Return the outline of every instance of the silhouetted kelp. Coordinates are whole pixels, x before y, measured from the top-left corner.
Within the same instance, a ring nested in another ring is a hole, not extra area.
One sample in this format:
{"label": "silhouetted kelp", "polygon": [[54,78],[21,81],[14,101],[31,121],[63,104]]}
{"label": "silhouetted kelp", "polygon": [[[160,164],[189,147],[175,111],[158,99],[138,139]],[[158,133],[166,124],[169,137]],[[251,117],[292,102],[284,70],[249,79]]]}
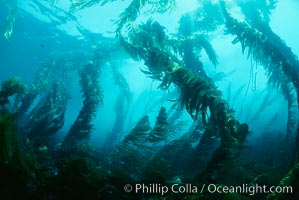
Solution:
{"label": "silhouetted kelp", "polygon": [[56,95],[58,99],[59,95],[66,96],[68,95],[68,91],[64,89],[68,87],[68,85],[72,75],[75,67],[74,63],[77,60],[71,61],[72,56],[71,53],[62,54],[59,52],[54,52],[46,58],[39,66],[35,74],[34,79],[26,90],[25,94],[21,101],[21,104],[19,109],[19,113],[20,117],[26,114],[32,109],[34,101],[39,99],[39,97],[43,98],[51,91],[58,90]]}
{"label": "silhouetted kelp", "polygon": [[[232,43],[240,42],[242,48],[243,54],[246,48],[248,49],[248,57],[252,56],[255,59],[259,62],[262,63],[268,72],[269,77],[278,85],[282,83],[287,80],[284,80],[283,76],[285,76],[291,81],[292,81],[297,91],[299,90],[299,77],[298,73],[299,66],[299,62],[297,58],[288,46],[287,47],[280,37],[274,33],[268,25],[264,23],[260,23],[259,27],[254,28],[245,22],[240,22],[232,17],[226,10],[225,5],[223,1],[221,1],[221,5],[224,15],[226,19],[226,23],[227,31],[232,34],[237,36]],[[277,75],[277,73],[283,73],[282,75]]]}
{"label": "silhouetted kelp", "polygon": [[[18,77],[12,77],[2,83],[0,94],[0,159],[0,172],[1,176],[0,187],[1,198],[7,199],[11,199],[15,198],[20,194],[24,196],[24,198],[29,198],[29,191],[26,187],[26,184],[29,179],[31,175],[27,162],[21,148],[19,144],[20,141],[17,135],[17,130],[18,124],[17,120],[18,116],[18,99],[23,92],[24,94],[25,88]],[[11,103],[9,99],[10,96],[14,96],[14,103],[16,107],[11,110],[7,106]],[[16,191],[20,193],[17,196]]]}
{"label": "silhouetted kelp", "polygon": [[140,119],[132,130],[121,140],[109,154],[108,161],[108,167],[111,171],[112,176],[118,175],[123,178],[122,182],[126,180],[137,181],[140,174],[139,169],[143,166],[146,159],[145,148],[144,142],[149,133],[151,128],[148,116],[145,116]]}
{"label": "silhouetted kelp", "polygon": [[144,141],[154,144],[160,142],[166,142],[169,135],[170,128],[168,123],[167,120],[167,115],[165,107],[161,107],[161,108],[157,117],[155,126],[154,126],[152,130]]}
{"label": "silhouetted kelp", "polygon": [[260,22],[261,22],[269,24],[271,15],[273,10],[276,8],[277,0],[260,0],[258,1],[240,1],[236,3],[240,6],[240,7],[244,15],[245,15],[246,21],[250,22],[250,24],[251,24],[258,27]]}
{"label": "silhouetted kelp", "polygon": [[48,94],[44,97],[40,99],[40,100],[30,113],[28,114],[28,118],[27,122],[23,122],[26,124],[24,128],[25,129],[25,133],[29,139],[41,140],[39,142],[42,144],[47,144],[47,137],[56,133],[62,128],[64,124],[66,108],[68,101],[68,94],[66,93],[66,89],[61,82],[56,82],[58,83],[54,83]]}
{"label": "silhouetted kelp", "polygon": [[118,70],[114,63],[112,66],[112,71],[115,82],[115,83],[119,88],[119,92],[114,108],[116,115],[116,116],[113,127],[112,128],[111,133],[108,134],[104,145],[106,149],[108,149],[112,147],[119,138],[118,138],[122,132],[123,131],[123,127],[125,123],[128,111],[132,101],[133,94],[124,76],[118,71]]}
{"label": "silhouetted kelp", "polygon": [[[204,70],[203,69],[203,64],[199,59],[195,52],[196,48],[202,48],[202,46],[210,47],[211,48],[205,48],[205,49],[208,54],[210,59],[213,58],[213,64],[217,64],[218,63],[215,51],[212,49],[210,43],[204,40],[206,39],[202,35],[198,35],[194,37],[192,35],[194,31],[193,22],[190,15],[186,14],[180,18],[180,24],[178,33],[181,39],[180,39],[178,43],[177,40],[174,40],[175,45],[174,50],[176,52],[183,58],[184,65],[188,67],[193,73],[197,73],[202,74],[202,75],[207,77]],[[197,40],[196,45],[192,43]],[[205,44],[207,45],[201,45],[203,44],[201,43]]]}
{"label": "silhouetted kelp", "polygon": [[95,114],[99,106],[103,104],[103,95],[102,90],[100,87],[99,80],[98,80],[100,73],[100,66],[104,63],[104,59],[102,55],[98,55],[94,60],[89,61],[89,63],[83,66],[83,68],[79,72],[80,78],[80,83],[82,88],[81,92],[83,97],[83,106],[73,125],[71,127],[64,140],[62,145],[67,148],[70,147],[76,147],[81,140],[87,139],[90,135],[93,129],[93,125],[91,123],[95,116]]}
{"label": "silhouetted kelp", "polygon": [[136,20],[140,13],[141,8],[147,5],[149,5],[152,12],[157,12],[162,13],[170,9],[175,5],[175,1],[173,0],[163,0],[159,1],[145,0],[132,0],[128,7],[119,15],[119,19],[117,22],[117,26],[116,33],[117,35],[121,34],[122,29],[126,26],[130,27],[130,24]]}

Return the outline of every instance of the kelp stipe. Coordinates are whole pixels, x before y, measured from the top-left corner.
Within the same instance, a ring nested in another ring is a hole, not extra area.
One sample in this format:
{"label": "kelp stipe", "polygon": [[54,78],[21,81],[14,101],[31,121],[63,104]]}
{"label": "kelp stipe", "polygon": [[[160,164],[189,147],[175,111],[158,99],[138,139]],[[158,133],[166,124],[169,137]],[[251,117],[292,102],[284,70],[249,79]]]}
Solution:
{"label": "kelp stipe", "polygon": [[105,60],[100,53],[97,58],[94,60],[89,61],[89,63],[83,66],[83,67],[79,72],[80,80],[80,84],[82,88],[83,106],[80,111],[75,121],[68,132],[62,144],[62,148],[76,148],[82,140],[88,139],[93,129],[92,121],[95,117],[95,114],[99,106],[103,105],[103,93],[98,80],[100,75],[101,70],[101,66]]}

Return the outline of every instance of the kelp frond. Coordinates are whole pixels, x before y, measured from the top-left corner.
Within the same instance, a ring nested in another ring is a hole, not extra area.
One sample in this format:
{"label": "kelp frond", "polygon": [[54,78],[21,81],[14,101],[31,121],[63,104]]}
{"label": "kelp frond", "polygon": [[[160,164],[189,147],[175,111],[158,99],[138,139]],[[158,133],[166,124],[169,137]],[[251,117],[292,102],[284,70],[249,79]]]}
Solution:
{"label": "kelp frond", "polygon": [[214,66],[218,65],[218,61],[216,53],[211,44],[206,38],[201,35],[196,35],[191,37],[194,37],[194,44],[195,46],[200,48],[201,46],[204,49],[210,60]]}
{"label": "kelp frond", "polygon": [[115,83],[119,88],[119,92],[114,106],[115,115],[116,114],[114,123],[112,129],[111,133],[108,134],[106,138],[105,147],[108,148],[114,145],[119,135],[123,130],[124,125],[126,120],[127,114],[130,107],[133,96],[133,94],[127,81],[123,75],[123,74],[118,71],[117,67],[113,64],[112,67],[112,71]]}
{"label": "kelp frond", "polygon": [[[143,6],[147,4],[151,7],[151,11],[161,13],[163,13],[169,10],[175,6],[176,2],[176,0],[163,0],[159,1],[151,0],[133,0],[124,12],[119,16],[122,18],[124,17],[133,21],[137,18],[135,17],[130,17],[130,13],[130,12],[134,12],[136,13],[131,13],[132,15],[131,16],[133,16],[137,13],[134,11],[140,10]],[[98,4],[102,6],[106,4],[111,2],[115,2],[117,0],[71,0],[71,9],[72,11],[81,10]]]}
{"label": "kelp frond", "polygon": [[173,38],[169,43],[170,43],[175,52],[182,54],[180,55],[185,54],[189,52],[184,51],[184,48],[188,48],[191,49],[195,48],[200,49],[204,49],[209,59],[215,67],[218,63],[217,55],[211,44],[203,35],[197,34],[193,34],[192,36],[184,37],[179,38],[178,40]]}
{"label": "kelp frond", "polygon": [[12,4],[10,8],[8,16],[6,18],[6,22],[4,34],[4,38],[8,40],[11,36],[13,32],[13,27],[15,20],[16,13],[18,8],[18,0],[13,0]]}
{"label": "kelp frond", "polygon": [[166,40],[165,27],[162,26],[157,22],[150,19],[145,23],[143,23],[137,26],[129,31],[128,35],[130,39],[130,43],[135,46],[144,48],[145,49],[149,47],[161,47],[166,45]]}
{"label": "kelp frond", "polygon": [[[113,65],[112,68],[113,75],[115,83],[119,88],[120,90],[120,94],[124,97],[127,104],[128,107],[129,105],[132,100],[133,94],[127,81],[123,75],[123,74],[118,71],[116,66]],[[129,108],[125,109],[126,110]]]}
{"label": "kelp frond", "polygon": [[159,113],[157,117],[155,126],[146,139],[147,142],[152,143],[162,142],[166,142],[169,132],[169,125],[167,119],[166,107],[161,107]]}
{"label": "kelp frond", "polygon": [[87,139],[90,135],[93,129],[92,121],[99,106],[103,105],[103,93],[99,83],[98,79],[100,75],[100,65],[104,61],[101,59],[96,61],[91,61],[87,64],[79,71],[80,79],[81,90],[83,98],[83,106],[73,125],[71,127],[63,143],[63,146],[70,146],[72,147],[77,145],[77,142],[83,139]]}
{"label": "kelp frond", "polygon": [[102,6],[109,2],[117,1],[115,0],[71,0],[71,5],[70,10],[72,11],[76,11],[81,10],[86,8],[91,7],[95,5],[100,4]]}
{"label": "kelp frond", "polygon": [[147,3],[153,8],[150,9],[154,12],[163,13],[174,8],[176,5],[176,0],[160,0],[158,1],[152,0]]}
{"label": "kelp frond", "polygon": [[192,117],[196,121],[200,116],[204,124],[208,127],[213,127],[217,133],[221,138],[222,143],[224,146],[239,145],[243,142],[244,137],[246,137],[247,131],[242,133],[237,131],[240,125],[238,121],[234,119],[234,118],[229,111],[229,108],[226,102],[221,98],[221,94],[215,87],[215,86],[199,76],[193,74],[187,69],[182,67],[175,71],[173,77],[173,81],[179,88],[181,93],[181,97],[180,101],[182,106],[185,106],[187,111]]}
{"label": "kelp frond", "polygon": [[[268,72],[268,76],[271,77],[272,75],[277,77],[281,77],[276,74],[281,70],[288,79],[292,81],[298,92],[299,89],[299,62],[297,57],[279,36],[274,33],[268,25],[264,24],[260,24],[260,27],[254,28],[246,22],[240,22],[233,18],[226,10],[225,5],[223,1],[221,1],[221,7],[223,11],[224,15],[226,19],[226,23],[227,31],[231,34],[236,36],[233,42],[234,43],[240,42],[242,48],[243,54],[246,48],[248,52],[248,57],[252,57],[257,61],[264,65],[264,66]],[[285,80],[271,79],[277,82],[276,84],[279,84]]]}
{"label": "kelp frond", "polygon": [[26,133],[28,138],[32,139],[36,139],[38,137],[43,137],[48,136],[54,134],[63,127],[64,123],[64,116],[66,111],[66,107],[68,102],[68,95],[65,89],[61,83],[57,83],[52,86],[51,92],[43,98],[41,98],[39,102],[35,107],[29,114],[29,121],[25,127]]}
{"label": "kelp frond", "polygon": [[142,59],[146,62],[144,63],[151,68],[150,70],[142,69],[142,71],[150,77],[157,80],[161,80],[164,75],[163,68],[162,70],[161,66],[167,66],[169,64],[163,65],[163,60],[154,60],[159,59],[158,57],[154,58],[156,53],[160,54],[159,48],[163,48],[163,47],[167,48],[165,40],[166,36],[164,30],[165,28],[158,23],[148,19],[147,23],[140,25],[133,29],[129,33],[129,38],[127,42],[121,35],[120,38],[120,42],[126,51],[131,55],[133,59],[138,60]]}
{"label": "kelp frond", "polygon": [[126,181],[129,177],[130,180],[133,177],[135,181],[139,174],[140,168],[143,166],[146,159],[146,154],[143,144],[151,129],[151,128],[148,116],[144,116],[139,120],[135,126],[115,147],[109,154],[109,164],[108,169],[112,171],[112,174],[117,175],[117,180],[121,177],[126,177]]}
{"label": "kelp frond", "polygon": [[269,24],[270,20],[270,14],[271,16],[273,10],[276,8],[277,0],[258,0],[254,1],[242,1],[238,2],[239,6],[240,6],[242,11],[245,16],[247,21],[249,21],[253,24],[257,26],[258,26],[261,21],[264,23],[265,23]]}
{"label": "kelp frond", "polygon": [[149,0],[132,0],[128,7],[119,15],[119,18],[117,22],[117,26],[116,33],[117,35],[121,34],[122,29],[126,26],[128,26],[130,31],[132,23],[136,20],[139,15],[142,8],[146,5],[150,6],[150,12],[154,12],[163,13],[169,10],[175,6],[176,0],[163,0],[159,1]]}
{"label": "kelp frond", "polygon": [[151,129],[151,128],[148,116],[143,116],[138,122],[135,127],[131,130],[129,134],[125,136],[126,137],[122,140],[121,144],[127,147],[138,147],[143,144]]}
{"label": "kelp frond", "polygon": [[221,14],[221,11],[218,4],[213,1],[200,1],[200,5],[196,10],[193,15],[194,15],[193,20],[193,26],[195,31],[205,32],[209,32],[217,30],[218,27],[223,24],[223,18]]}
{"label": "kelp frond", "polygon": [[49,62],[52,62],[48,60],[47,60],[40,65],[36,73],[35,74],[33,82],[31,84],[27,90],[23,98],[22,99],[20,109],[19,108],[20,115],[22,115],[27,112],[30,107],[35,99],[38,95],[38,94],[42,94],[47,88],[50,82],[50,78],[53,74],[52,67]]}
{"label": "kelp frond", "polygon": [[119,36],[120,45],[122,46],[127,53],[131,56],[133,60],[138,61],[140,61],[142,59],[142,55],[146,54],[145,53],[143,48],[142,47],[138,47],[134,46],[125,40],[123,36]]}
{"label": "kelp frond", "polygon": [[117,26],[116,33],[119,35],[124,26],[136,20],[139,15],[140,11],[140,10],[143,6],[146,1],[147,0],[132,0],[132,1],[128,7],[119,15],[119,19],[117,22]]}
{"label": "kelp frond", "polygon": [[165,33],[165,27],[162,26],[157,22],[150,19],[145,23],[140,25],[130,31],[128,35],[128,41],[123,41],[125,49],[134,50],[130,52],[135,57],[137,56],[145,61],[145,65],[151,69],[147,70],[141,70],[150,77],[157,80],[161,80],[164,75],[164,67],[168,67],[168,63],[163,63],[168,60],[162,57],[157,55],[164,53],[159,49],[163,49],[167,50],[170,49],[168,42],[168,39]]}

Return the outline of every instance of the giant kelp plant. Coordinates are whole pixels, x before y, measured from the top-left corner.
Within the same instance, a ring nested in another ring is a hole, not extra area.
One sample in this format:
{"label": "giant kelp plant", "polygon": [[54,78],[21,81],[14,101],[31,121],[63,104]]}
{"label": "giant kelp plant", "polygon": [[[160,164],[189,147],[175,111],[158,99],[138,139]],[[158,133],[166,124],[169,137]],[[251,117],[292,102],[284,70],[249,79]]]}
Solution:
{"label": "giant kelp plant", "polygon": [[152,143],[162,142],[166,142],[167,139],[169,135],[169,125],[167,121],[167,115],[165,107],[161,107],[159,114],[157,117],[156,123],[153,129],[150,133],[146,139],[147,142]]}
{"label": "giant kelp plant", "polygon": [[24,96],[21,100],[21,104],[19,110],[20,117],[26,114],[32,109],[32,104],[41,97],[42,98],[52,91],[57,89],[61,91],[60,92],[64,90],[65,92],[64,96],[67,95],[67,91],[62,88],[67,88],[69,83],[70,79],[74,72],[71,70],[75,69],[75,62],[79,62],[76,60],[70,60],[67,58],[74,56],[69,53],[62,54],[59,52],[52,52],[38,67],[35,73],[34,78],[31,84],[27,88]]}
{"label": "giant kelp plant", "polygon": [[[83,35],[75,38],[89,48],[57,48],[37,68],[33,81],[26,88],[17,76],[2,82],[0,94],[0,172],[1,176],[0,199],[14,199],[16,194],[22,194],[25,199],[183,199],[298,199],[298,168],[299,130],[298,126],[299,78],[299,62],[296,55],[270,27],[271,15],[279,5],[277,0],[235,1],[194,1],[193,8],[171,19],[178,27],[174,31],[159,18],[178,11],[183,3],[173,0],[138,0],[120,1],[126,6],[121,10],[117,20],[113,21],[115,37],[108,37],[85,30],[78,20],[82,10],[91,7],[104,9],[121,2],[114,0],[70,0],[70,15],[66,16],[66,22],[73,20],[79,27],[77,32]],[[256,92],[250,106],[245,112],[245,123],[239,121],[250,84],[239,84],[233,79],[235,55],[227,58],[229,64],[223,63],[223,53],[217,42],[224,43],[223,36],[228,37],[228,33],[237,37],[231,43],[240,43],[243,55],[247,50],[247,67],[252,69],[260,64],[264,66],[270,87]],[[292,186],[294,194],[266,193],[211,193],[207,187],[199,191],[199,186],[212,184],[216,187],[244,185],[252,187],[258,185],[278,185],[282,188]],[[10,9],[4,36],[7,40],[11,35],[16,12],[23,4],[14,0]],[[59,0],[32,2],[48,13],[60,4]],[[286,111],[286,130],[271,130],[269,126],[281,121],[278,114],[282,109]],[[159,186],[171,188],[177,186],[186,191],[160,193]],[[254,127],[252,135],[248,136],[252,127],[268,116],[267,123],[264,127]],[[286,104],[270,115],[269,110],[284,100]],[[189,184],[197,186],[197,193],[189,191]],[[236,17],[234,11],[244,16],[243,21]],[[58,12],[49,17],[63,19]],[[137,190],[137,184],[143,184],[143,190]],[[241,102],[241,111],[235,106]],[[42,49],[51,48],[41,44]],[[273,88],[279,91],[273,95]],[[147,86],[146,79],[150,81]]]}
{"label": "giant kelp plant", "polygon": [[[245,22],[242,23],[231,17],[231,15],[226,11],[224,2],[221,0],[221,5],[224,15],[226,19],[226,25],[228,32],[232,34],[237,36],[233,42],[234,43],[240,42],[243,53],[247,47],[248,49],[248,57],[251,56],[259,62],[261,62],[266,68],[268,72],[270,79],[279,83],[284,80],[278,74],[282,71],[294,85],[298,94],[298,74],[299,62],[296,56],[291,50],[291,48],[287,46],[279,36],[275,34],[267,24],[261,22],[258,29],[251,26]],[[277,77],[281,79],[277,79]]]}
{"label": "giant kelp plant", "polygon": [[278,1],[276,0],[260,0],[258,1],[241,1],[237,2],[245,16],[246,20],[250,22],[250,24],[254,25],[258,27],[260,22],[266,23],[269,24],[271,15],[273,11],[276,7]]}
{"label": "giant kelp plant", "polygon": [[[227,31],[232,34],[237,36],[236,37],[233,42],[234,43],[240,42],[242,48],[243,54],[246,48],[248,51],[247,57],[252,57],[256,62],[260,62],[266,69],[269,77],[269,81],[275,86],[282,89],[283,94],[288,101],[288,105],[289,117],[288,121],[289,123],[288,127],[293,126],[294,122],[292,114],[293,101],[292,94],[292,88],[294,87],[296,92],[297,102],[297,106],[299,99],[298,92],[299,88],[298,81],[299,76],[298,72],[299,68],[299,61],[296,55],[292,51],[278,35],[276,35],[266,23],[260,22],[259,27],[255,27],[245,22],[240,22],[232,17],[226,10],[224,2],[221,1],[221,5],[224,15],[226,19],[226,23]],[[287,129],[290,131],[287,135],[291,135],[291,130]],[[292,85],[289,85],[291,81]],[[297,126],[297,132],[299,130]]]}
{"label": "giant kelp plant", "polygon": [[103,103],[103,96],[102,91],[99,85],[98,78],[100,71],[99,65],[103,62],[101,56],[97,61],[91,61],[82,68],[79,72],[80,78],[81,76],[80,82],[82,89],[83,96],[84,100],[83,102],[83,106],[76,120],[69,131],[63,143],[63,146],[68,147],[76,146],[78,141],[85,139],[89,137],[93,128],[91,122],[94,117],[98,107]]}
{"label": "giant kelp plant", "polygon": [[17,127],[15,123],[17,123],[15,121],[17,117],[17,112],[15,111],[9,111],[6,107],[9,103],[10,105],[9,97],[11,96],[15,96],[15,101],[17,101],[17,97],[23,93],[24,93],[25,89],[23,85],[18,77],[13,77],[3,82],[1,86],[0,96],[1,102],[0,100],[1,110],[1,162],[9,164],[9,163],[14,162],[15,157],[16,155],[18,160],[19,149],[18,142],[18,141],[16,133]]}
{"label": "giant kelp plant", "polygon": [[126,50],[131,54],[133,58],[140,58],[144,60],[148,70],[143,71],[153,79],[163,81],[159,87],[166,90],[172,83],[176,85],[180,92],[180,103],[187,111],[194,120],[201,119],[205,125],[206,130],[212,130],[216,136],[221,137],[221,143],[208,169],[219,168],[220,163],[224,160],[232,158],[232,151],[230,148],[234,147],[234,148],[242,146],[248,132],[248,126],[245,124],[240,124],[233,116],[230,112],[227,103],[221,98],[221,94],[214,85],[209,82],[206,78],[192,73],[188,68],[180,66],[176,61],[179,60],[168,52],[166,52],[161,49],[165,44],[165,38],[159,36],[164,36],[163,31],[161,34],[161,26],[155,22],[148,21],[147,23],[136,28],[136,30],[133,29],[129,34],[129,42],[128,42],[121,38],[121,42]]}
{"label": "giant kelp plant", "polygon": [[106,140],[105,145],[106,148],[109,148],[115,144],[123,130],[125,122],[130,106],[132,99],[133,94],[128,83],[127,82],[125,78],[117,69],[115,65],[112,66],[112,71],[115,82],[115,83],[119,88],[119,94],[118,94],[114,109],[115,109],[116,116],[113,127],[112,128],[111,133],[109,133]]}
{"label": "giant kelp plant", "polygon": [[25,88],[18,77],[12,77],[2,83],[0,94],[0,106],[0,144],[1,148],[0,153],[0,159],[1,185],[1,197],[7,199],[16,198],[15,190],[23,194],[25,198],[29,197],[25,186],[30,177],[30,173],[29,168],[23,153],[22,152],[19,139],[17,133],[18,124],[17,123],[17,119],[18,115],[17,110],[10,110],[6,107],[11,103],[8,97],[14,96],[15,105],[18,107],[18,99],[20,95],[24,93]]}
{"label": "giant kelp plant", "polygon": [[[58,82],[53,85],[49,93],[43,98],[41,98],[37,105],[34,108],[28,115],[29,116],[29,120],[24,128],[25,129],[25,133],[29,139],[38,139],[45,138],[58,132],[64,125],[66,108],[68,102],[68,98],[67,93],[65,93],[66,89],[64,88],[62,83]],[[47,144],[47,141],[39,141],[39,143]]]}
{"label": "giant kelp plant", "polygon": [[[111,164],[115,166],[111,170],[117,170],[116,174],[120,173],[128,177],[133,180],[138,174],[139,169],[143,162],[145,158],[144,152],[142,152],[145,140],[148,135],[151,128],[148,116],[144,116],[139,120],[134,128],[125,136],[123,140],[118,143],[115,148],[111,153]],[[120,180],[123,181],[125,180]]]}

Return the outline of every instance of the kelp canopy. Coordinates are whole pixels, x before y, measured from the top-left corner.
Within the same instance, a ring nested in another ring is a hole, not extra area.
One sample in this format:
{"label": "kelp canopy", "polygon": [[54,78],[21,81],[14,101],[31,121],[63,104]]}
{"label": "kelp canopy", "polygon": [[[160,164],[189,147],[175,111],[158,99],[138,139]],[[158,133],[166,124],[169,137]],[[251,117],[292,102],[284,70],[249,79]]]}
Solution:
{"label": "kelp canopy", "polygon": [[[287,1],[265,0],[218,1],[134,0],[72,0],[68,1],[52,0],[34,1],[30,3],[15,0],[4,4],[5,11],[2,48],[7,52],[3,58],[4,71],[0,76],[1,83],[0,98],[0,168],[1,180],[0,199],[14,199],[18,193],[27,199],[223,199],[297,199],[299,195],[298,175],[299,131],[299,62],[294,44],[277,26],[286,26],[274,20]],[[210,192],[209,185],[221,188],[243,185],[249,186],[275,186],[293,191],[253,194],[249,192]],[[173,188],[173,186],[183,188],[179,192],[171,191],[162,194],[158,188]],[[30,23],[36,24],[36,28],[28,29]],[[92,12],[98,13],[100,17],[93,17]],[[27,66],[25,73],[21,65]],[[17,70],[13,70],[14,65],[18,65]],[[200,191],[200,186],[208,186]],[[142,191],[137,188],[142,185]]]}

